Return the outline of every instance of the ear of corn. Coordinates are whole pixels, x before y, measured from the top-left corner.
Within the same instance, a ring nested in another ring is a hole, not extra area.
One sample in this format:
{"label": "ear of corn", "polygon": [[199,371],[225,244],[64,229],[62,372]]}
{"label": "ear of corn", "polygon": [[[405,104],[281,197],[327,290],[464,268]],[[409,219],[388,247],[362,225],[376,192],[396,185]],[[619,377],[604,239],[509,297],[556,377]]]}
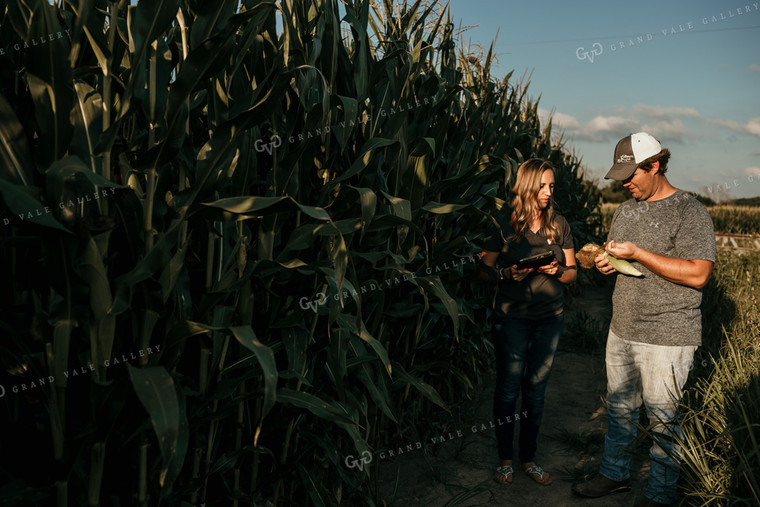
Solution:
{"label": "ear of corn", "polygon": [[608,259],[611,266],[621,273],[626,275],[639,277],[644,275],[627,261],[623,259],[618,259],[607,252],[599,245],[592,243],[588,243],[577,252],[576,256],[580,265],[588,270],[595,266],[594,259],[600,255],[602,255]]}
{"label": "ear of corn", "polygon": [[613,256],[607,252],[605,252],[604,255],[608,260],[611,266],[616,269],[620,273],[631,276],[640,277],[644,275],[627,261],[623,259],[619,259]]}

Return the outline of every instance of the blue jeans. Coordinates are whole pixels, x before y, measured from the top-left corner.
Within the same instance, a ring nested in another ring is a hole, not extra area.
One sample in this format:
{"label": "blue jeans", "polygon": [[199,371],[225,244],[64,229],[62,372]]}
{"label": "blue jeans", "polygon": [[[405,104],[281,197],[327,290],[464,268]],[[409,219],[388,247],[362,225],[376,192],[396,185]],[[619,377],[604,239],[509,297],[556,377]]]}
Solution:
{"label": "blue jeans", "polygon": [[[543,412],[545,391],[557,347],[562,330],[564,317],[560,315],[541,320],[532,320],[512,318],[495,315],[492,332],[495,353],[497,376],[493,410],[496,436],[500,460],[512,460],[514,428],[516,420],[520,420],[519,457],[521,462],[532,462],[536,451],[538,434]],[[522,389],[522,408],[520,412],[516,412],[516,401]]]}
{"label": "blue jeans", "polygon": [[603,460],[599,473],[610,479],[620,481],[630,478],[631,446],[636,436],[639,411],[642,401],[646,408],[654,443],[650,449],[650,472],[645,496],[661,503],[671,503],[676,501],[679,464],[673,457],[680,455],[680,447],[671,440],[674,435],[683,436],[675,418],[677,409],[675,401],[680,396],[692,365],[696,346],[662,346],[623,340],[610,330],[606,350],[608,421]]}

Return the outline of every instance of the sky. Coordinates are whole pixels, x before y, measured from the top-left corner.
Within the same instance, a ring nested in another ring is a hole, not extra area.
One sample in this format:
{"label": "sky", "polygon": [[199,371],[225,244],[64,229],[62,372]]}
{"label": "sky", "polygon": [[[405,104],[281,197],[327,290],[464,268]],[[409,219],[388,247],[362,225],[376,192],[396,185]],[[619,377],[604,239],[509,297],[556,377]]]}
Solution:
{"label": "sky", "polygon": [[452,18],[457,26],[479,25],[465,32],[465,38],[488,47],[499,31],[494,50],[498,58],[491,71],[499,79],[514,69],[513,77],[532,72],[528,95],[540,98],[539,111],[545,119],[553,115],[553,126],[562,128],[568,145],[582,159],[588,178],[601,180],[611,165],[616,142],[630,133],[647,130],[672,152],[667,174],[672,185],[719,199],[760,196],[760,3],[739,1],[651,1],[621,2],[583,1],[571,2],[547,1],[524,3],[501,0],[449,0]]}

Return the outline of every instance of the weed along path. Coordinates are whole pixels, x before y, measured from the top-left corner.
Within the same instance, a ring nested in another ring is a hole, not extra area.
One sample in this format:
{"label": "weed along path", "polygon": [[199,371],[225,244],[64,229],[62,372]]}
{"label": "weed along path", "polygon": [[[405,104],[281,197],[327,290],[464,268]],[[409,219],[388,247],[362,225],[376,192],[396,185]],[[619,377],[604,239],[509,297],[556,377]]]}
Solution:
{"label": "weed along path", "polygon": [[[412,453],[406,443],[392,455],[375,456],[376,460],[372,465],[378,484],[379,496],[387,506],[465,506],[498,505],[531,507],[542,506],[588,505],[594,507],[631,505],[642,496],[647,476],[646,449],[639,447],[634,458],[633,491],[599,499],[580,499],[571,494],[571,485],[581,480],[584,474],[593,475],[598,471],[607,419],[602,399],[606,385],[603,344],[591,353],[578,352],[575,340],[571,338],[557,352],[546,394],[546,401],[536,460],[552,476],[553,484],[542,487],[516,468],[512,485],[498,484],[492,480],[498,461],[492,415],[493,379],[478,401],[472,414],[468,414],[469,424],[454,424],[426,442],[411,444]],[[587,320],[597,321],[596,309],[599,298],[609,300],[608,296],[590,294],[571,311]]]}

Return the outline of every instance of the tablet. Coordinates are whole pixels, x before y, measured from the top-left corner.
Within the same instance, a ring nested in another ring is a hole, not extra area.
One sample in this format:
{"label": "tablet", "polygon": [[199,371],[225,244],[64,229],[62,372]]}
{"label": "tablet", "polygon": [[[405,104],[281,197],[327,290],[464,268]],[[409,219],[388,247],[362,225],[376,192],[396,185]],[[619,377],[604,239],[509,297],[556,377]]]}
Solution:
{"label": "tablet", "polygon": [[553,251],[545,251],[538,254],[528,257],[524,258],[517,262],[517,269],[526,269],[530,268],[535,269],[549,264],[557,259]]}

